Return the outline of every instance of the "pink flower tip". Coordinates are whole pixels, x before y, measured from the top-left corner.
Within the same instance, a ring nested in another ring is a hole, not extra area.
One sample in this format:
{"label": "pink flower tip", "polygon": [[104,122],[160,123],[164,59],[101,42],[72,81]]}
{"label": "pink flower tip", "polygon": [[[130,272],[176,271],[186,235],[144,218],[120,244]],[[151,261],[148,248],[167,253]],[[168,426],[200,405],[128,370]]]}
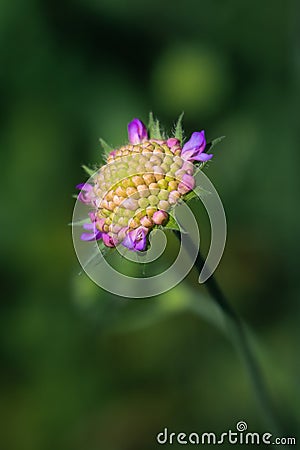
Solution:
{"label": "pink flower tip", "polygon": [[179,145],[180,143],[180,141],[178,139],[174,138],[169,138],[167,141],[167,143],[168,147],[172,150],[174,147]]}
{"label": "pink flower tip", "polygon": [[132,144],[138,144],[148,139],[148,135],[146,127],[139,119],[135,118],[128,125],[128,134],[129,142]]}
{"label": "pink flower tip", "polygon": [[104,244],[108,247],[115,247],[115,239],[114,241],[113,237],[106,233],[102,233],[102,237]]}
{"label": "pink flower tip", "polygon": [[168,218],[168,214],[167,212],[162,210],[158,210],[153,214],[152,219],[155,224],[160,225],[164,224],[167,220]]}
{"label": "pink flower tip", "polygon": [[193,176],[188,174],[184,174],[180,182],[177,189],[179,193],[183,195],[188,192],[190,192],[195,186],[195,180]]}
{"label": "pink flower tip", "polygon": [[93,204],[93,202],[95,199],[95,195],[93,191],[93,187],[91,184],[87,183],[81,183],[76,186],[76,188],[80,190],[80,192],[78,195],[78,201],[79,199],[82,203],[89,204]]}

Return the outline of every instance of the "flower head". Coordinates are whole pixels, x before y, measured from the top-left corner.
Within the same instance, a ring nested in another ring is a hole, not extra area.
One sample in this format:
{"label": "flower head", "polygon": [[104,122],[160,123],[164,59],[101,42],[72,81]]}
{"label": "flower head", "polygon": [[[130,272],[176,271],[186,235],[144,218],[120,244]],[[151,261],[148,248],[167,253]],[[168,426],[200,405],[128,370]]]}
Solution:
{"label": "flower head", "polygon": [[92,209],[89,213],[90,222],[83,225],[85,231],[81,236],[82,241],[101,240],[106,247],[114,247],[119,243],[133,251],[144,251],[147,247],[147,239],[149,234],[154,227],[167,225],[169,220],[169,213],[187,193],[194,189],[195,183],[195,167],[193,163],[199,161],[204,162],[209,160],[214,155],[205,154],[206,142],[204,131],[194,132],[189,140],[182,146],[178,136],[163,139],[157,132],[160,126],[156,126],[156,134],[154,138],[150,132],[150,138],[144,124],[138,119],[133,119],[128,126],[128,133],[129,143],[116,149],[112,149],[107,156],[107,163],[101,167],[90,182],[76,185],[81,190],[77,198]]}

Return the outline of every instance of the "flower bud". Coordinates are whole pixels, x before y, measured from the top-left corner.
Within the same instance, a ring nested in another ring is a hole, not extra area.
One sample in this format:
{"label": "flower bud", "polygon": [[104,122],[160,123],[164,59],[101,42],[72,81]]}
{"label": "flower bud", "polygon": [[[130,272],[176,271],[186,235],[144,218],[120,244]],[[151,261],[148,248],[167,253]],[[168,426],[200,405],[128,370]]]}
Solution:
{"label": "flower bud", "polygon": [[137,186],[137,190],[138,192],[140,197],[145,197],[149,196],[149,191],[148,187],[144,184],[140,185]]}
{"label": "flower bud", "polygon": [[169,195],[168,202],[172,205],[176,204],[180,198],[180,193],[176,190],[172,191],[171,191]]}
{"label": "flower bud", "polygon": [[161,190],[158,194],[159,201],[160,200],[167,200],[169,196],[169,192],[166,190]]}
{"label": "flower bud", "polygon": [[143,185],[144,183],[145,182],[148,186],[152,183],[155,183],[156,181],[155,176],[151,173],[147,173],[143,175],[143,181],[144,179]]}
{"label": "flower bud", "polygon": [[149,204],[149,202],[148,198],[141,198],[138,200],[138,204],[140,208],[146,208]]}
{"label": "flower bud", "polygon": [[136,218],[131,218],[130,220],[129,218],[128,225],[129,227],[133,229],[137,228],[140,224],[140,221]]}
{"label": "flower bud", "polygon": [[178,139],[174,138],[169,138],[167,141],[167,143],[168,147],[172,150],[173,147],[177,147],[180,143]]}
{"label": "flower bud", "polygon": [[171,191],[176,190],[179,183],[178,181],[172,180],[171,180],[168,185],[168,190]]}
{"label": "flower bud", "polygon": [[157,206],[160,210],[168,211],[170,209],[170,205],[168,201],[164,200],[160,200]]}
{"label": "flower bud", "polygon": [[158,185],[160,189],[162,189],[166,190],[168,186],[168,183],[164,178],[158,181],[157,182]]}
{"label": "flower bud", "polygon": [[126,188],[126,193],[128,197],[131,197],[135,198],[134,196],[137,192],[137,191],[136,187],[129,186],[131,187]]}
{"label": "flower bud", "polygon": [[115,191],[115,192],[118,196],[125,197],[126,195],[126,189],[124,187],[120,186],[118,186]]}
{"label": "flower bud", "polygon": [[133,184],[136,186],[145,184],[144,179],[140,176],[133,176],[132,179]]}
{"label": "flower bud", "polygon": [[157,183],[151,183],[149,186],[149,190],[151,195],[158,195],[159,189],[159,187]]}
{"label": "flower bud", "polygon": [[96,226],[99,231],[103,232],[104,230],[103,228],[105,223],[105,219],[103,218],[97,218],[96,221]]}
{"label": "flower bud", "polygon": [[150,195],[148,198],[150,205],[153,206],[157,205],[159,201],[158,197],[154,195]]}
{"label": "flower bud", "polygon": [[157,211],[157,208],[150,206],[146,208],[146,213],[148,217],[152,218],[153,214]]}
{"label": "flower bud", "polygon": [[168,217],[168,213],[162,210],[161,210],[154,212],[152,219],[155,224],[160,225],[161,225],[167,221]]}
{"label": "flower bud", "polygon": [[118,206],[124,201],[124,197],[120,197],[116,195],[114,195],[113,200],[114,204],[117,206]]}
{"label": "flower bud", "polygon": [[153,226],[153,221],[147,216],[145,216],[140,219],[140,221],[141,225],[145,227],[149,228]]}
{"label": "flower bud", "polygon": [[123,208],[125,208],[127,210],[133,211],[137,209],[138,205],[138,201],[137,200],[130,197],[125,199],[120,206]]}

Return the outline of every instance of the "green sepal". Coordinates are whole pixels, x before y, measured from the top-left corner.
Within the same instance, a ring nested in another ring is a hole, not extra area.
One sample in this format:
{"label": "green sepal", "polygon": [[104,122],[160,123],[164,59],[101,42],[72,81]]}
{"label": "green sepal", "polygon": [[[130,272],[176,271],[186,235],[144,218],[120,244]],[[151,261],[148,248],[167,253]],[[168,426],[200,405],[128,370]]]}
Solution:
{"label": "green sepal", "polygon": [[90,221],[89,217],[84,218],[86,219],[82,219],[75,222],[71,222],[67,225],[72,226],[81,226],[86,223],[89,223]]}
{"label": "green sepal", "polygon": [[212,148],[223,140],[226,136],[223,136],[216,138],[207,144],[205,149],[206,153],[207,151],[212,149]]}
{"label": "green sepal", "polygon": [[164,138],[164,134],[161,130],[159,121],[158,119],[154,119],[153,113],[151,111],[149,114],[149,120],[148,127],[150,139],[162,139]]}
{"label": "green sepal", "polygon": [[103,150],[104,155],[103,155],[105,160],[109,154],[109,153],[113,151],[113,147],[111,146],[105,141],[101,138],[99,138],[99,141]]}
{"label": "green sepal", "polygon": [[198,168],[196,169],[202,170],[206,165],[207,164],[211,162],[211,160],[207,160],[209,161],[202,162],[198,161],[194,162],[194,166]]}
{"label": "green sepal", "polygon": [[179,231],[181,230],[177,222],[173,216],[169,215],[168,221],[162,227],[161,225],[161,229],[173,230],[177,230]]}
{"label": "green sepal", "polygon": [[83,170],[87,173],[90,177],[94,175],[95,171],[95,170],[86,166],[87,165],[82,165]]}
{"label": "green sepal", "polygon": [[180,141],[182,144],[183,138],[183,131],[182,122],[184,114],[184,112],[182,112],[179,117],[175,127],[174,133],[174,137]]}
{"label": "green sepal", "polygon": [[151,139],[152,135],[152,131],[154,127],[154,119],[153,114],[151,111],[149,114],[148,127],[147,127],[149,131],[150,137]]}

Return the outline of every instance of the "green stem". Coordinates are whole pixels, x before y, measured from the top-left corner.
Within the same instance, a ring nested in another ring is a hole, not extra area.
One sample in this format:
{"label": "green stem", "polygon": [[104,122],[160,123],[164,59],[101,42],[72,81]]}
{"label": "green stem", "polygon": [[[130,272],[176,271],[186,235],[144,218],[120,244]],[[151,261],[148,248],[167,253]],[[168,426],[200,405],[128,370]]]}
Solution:
{"label": "green stem", "polygon": [[[272,403],[262,372],[254,354],[245,325],[241,319],[229,303],[213,275],[206,281],[205,285],[209,293],[224,314],[229,331],[231,331],[230,336],[239,353],[248,375],[267,426],[269,427],[270,431],[279,436],[281,435],[277,422],[277,418],[275,418],[274,409]],[[199,251],[195,262],[195,266],[200,274],[205,262]],[[194,244],[191,238],[186,234],[185,239],[186,250],[194,248]],[[173,231],[180,242],[181,236],[179,231]]]}

